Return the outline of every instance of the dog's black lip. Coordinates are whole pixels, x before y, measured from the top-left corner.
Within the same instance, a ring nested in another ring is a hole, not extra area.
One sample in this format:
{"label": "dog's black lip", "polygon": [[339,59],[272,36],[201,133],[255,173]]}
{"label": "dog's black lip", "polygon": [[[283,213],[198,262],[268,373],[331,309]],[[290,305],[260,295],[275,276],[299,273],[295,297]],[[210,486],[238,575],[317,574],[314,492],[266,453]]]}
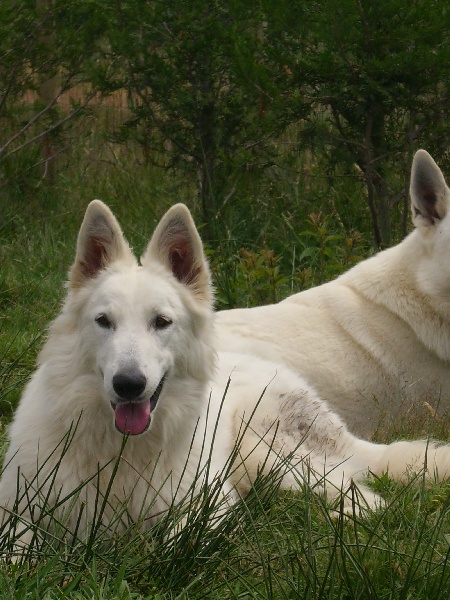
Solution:
{"label": "dog's black lip", "polygon": [[151,413],[153,412],[156,406],[160,396],[162,390],[164,385],[166,374],[164,374],[159,383],[154,393],[150,399],[150,409]]}

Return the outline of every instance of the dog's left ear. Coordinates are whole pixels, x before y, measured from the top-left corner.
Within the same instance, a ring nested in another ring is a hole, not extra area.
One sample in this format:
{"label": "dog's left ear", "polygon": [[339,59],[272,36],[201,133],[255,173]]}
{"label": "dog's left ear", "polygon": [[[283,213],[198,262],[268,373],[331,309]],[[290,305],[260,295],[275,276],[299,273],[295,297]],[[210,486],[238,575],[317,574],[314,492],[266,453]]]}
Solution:
{"label": "dog's left ear", "polygon": [[212,290],[211,279],[208,264],[203,249],[203,245],[188,208],[182,204],[177,204],[170,209],[161,220],[156,229],[141,260],[143,267],[152,260],[162,262],[165,267],[169,269],[178,281],[189,287],[194,294],[208,302],[212,302]]}

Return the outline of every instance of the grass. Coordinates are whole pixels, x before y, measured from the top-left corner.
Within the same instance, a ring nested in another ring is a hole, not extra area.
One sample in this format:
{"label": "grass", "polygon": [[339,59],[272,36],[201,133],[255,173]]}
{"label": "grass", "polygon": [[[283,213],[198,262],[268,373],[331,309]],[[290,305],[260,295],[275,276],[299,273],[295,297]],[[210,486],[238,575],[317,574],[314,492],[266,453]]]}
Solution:
{"label": "grass", "polygon": [[0,579],[1,598],[162,598],[281,598],[286,599],[305,598],[447,598],[450,574],[448,540],[444,532],[449,524],[448,506],[427,506],[433,496],[416,485],[390,489],[390,509],[371,515],[365,519],[331,519],[326,505],[306,488],[298,493],[279,493],[272,480],[261,482],[240,505],[236,506],[222,526],[214,529],[207,524],[205,513],[194,514],[181,534],[169,545],[164,540],[168,520],[146,534],[131,531],[106,546],[100,536],[91,543],[79,543],[65,549],[50,543],[41,547],[38,560],[4,565]]}
{"label": "grass", "polygon": [[[41,545],[39,560],[5,561],[0,568],[0,597],[6,599],[156,599],[349,599],[447,599],[450,585],[450,489],[448,484],[425,486],[420,477],[406,486],[398,486],[384,478],[372,483],[387,499],[387,507],[365,518],[331,519],[328,505],[306,487],[298,493],[279,492],[273,479],[261,480],[220,526],[212,529],[203,510],[193,513],[184,531],[169,545],[165,539],[170,517],[145,535],[134,529],[106,544],[101,536],[64,546],[51,540]],[[138,156],[119,156],[119,149],[90,139],[62,170],[53,187],[46,189],[42,181],[23,182],[4,199],[0,251],[0,421],[3,452],[6,444],[5,432],[25,381],[31,372],[49,320],[57,315],[67,271],[73,257],[77,232],[88,200],[98,196],[109,204],[122,223],[128,239],[138,253],[143,250],[160,215],[175,201],[185,201],[198,216],[196,198],[191,183],[175,175],[168,177],[149,166],[141,165]],[[315,194],[310,195],[310,205],[301,210],[318,214],[299,232],[296,196],[280,213],[255,194],[243,198],[243,214],[234,214],[228,233],[209,248],[221,307],[280,299],[294,288],[320,282],[369,252],[368,242],[322,216]],[[286,201],[290,187],[282,180],[274,196]],[[252,231],[245,232],[245,223],[252,218]],[[0,537],[0,546],[6,548],[5,531]],[[345,245],[348,258],[338,252]]]}

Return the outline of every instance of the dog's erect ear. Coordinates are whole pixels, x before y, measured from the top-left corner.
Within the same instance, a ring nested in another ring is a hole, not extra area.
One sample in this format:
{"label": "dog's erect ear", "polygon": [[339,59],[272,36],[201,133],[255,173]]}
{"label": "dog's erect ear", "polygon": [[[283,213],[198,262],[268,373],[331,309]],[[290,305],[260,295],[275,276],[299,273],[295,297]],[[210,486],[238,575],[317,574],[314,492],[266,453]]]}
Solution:
{"label": "dog's erect ear", "polygon": [[450,200],[449,193],[443,174],[431,156],[424,150],[418,150],[415,155],[413,160],[411,176],[410,191],[412,206],[413,221],[416,227],[431,227],[444,218],[447,212]]}
{"label": "dog's erect ear", "polygon": [[209,302],[212,302],[212,291],[210,274],[202,243],[188,208],[182,204],[177,204],[170,209],[161,220],[154,233],[142,258],[142,263],[145,267],[151,260],[157,260],[170,270],[177,280],[189,287],[193,293]]}
{"label": "dog's erect ear", "polygon": [[118,260],[127,260],[131,262],[136,262],[128,245],[123,236],[120,226],[110,209],[100,200],[94,200],[88,206],[78,236],[76,258],[69,275],[69,283],[72,288],[78,288],[83,286],[87,280],[94,278],[101,270]]}

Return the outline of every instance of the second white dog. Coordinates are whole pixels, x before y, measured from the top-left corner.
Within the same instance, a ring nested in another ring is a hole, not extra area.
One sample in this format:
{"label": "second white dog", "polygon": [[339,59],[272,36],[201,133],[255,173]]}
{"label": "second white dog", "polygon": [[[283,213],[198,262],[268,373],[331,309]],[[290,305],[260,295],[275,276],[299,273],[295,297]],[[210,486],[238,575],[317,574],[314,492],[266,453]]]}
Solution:
{"label": "second white dog", "polygon": [[408,411],[415,411],[427,403],[435,410],[448,410],[450,406],[450,192],[440,170],[428,153],[419,149],[414,159],[411,178],[412,212],[415,230],[400,244],[360,263],[336,280],[294,295],[275,305],[218,312],[217,325],[219,349],[235,349],[281,362],[306,379],[355,434],[369,439],[380,424],[396,422]]}

